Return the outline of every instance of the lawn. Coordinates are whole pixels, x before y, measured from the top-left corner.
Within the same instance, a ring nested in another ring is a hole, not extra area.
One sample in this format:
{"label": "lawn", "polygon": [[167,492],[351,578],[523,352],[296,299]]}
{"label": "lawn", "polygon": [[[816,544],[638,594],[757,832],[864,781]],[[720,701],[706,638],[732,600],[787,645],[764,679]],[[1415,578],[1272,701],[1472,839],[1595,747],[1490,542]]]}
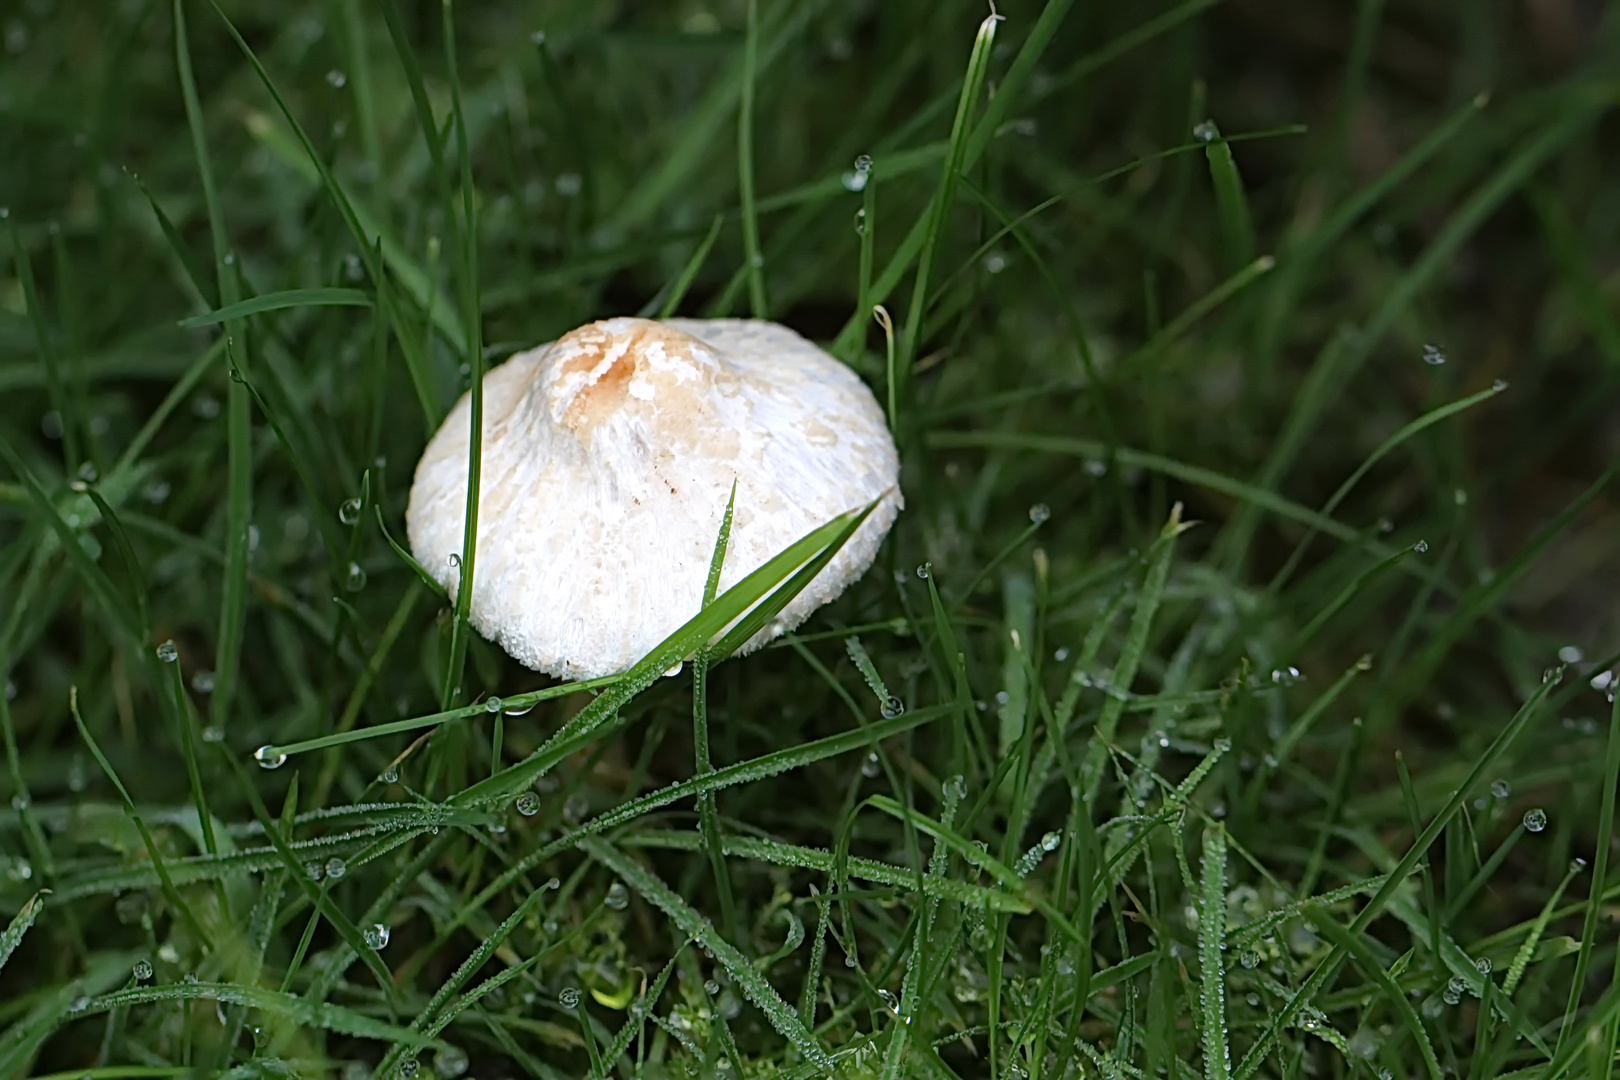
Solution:
{"label": "lawn", "polygon": [[[1620,748],[1616,403],[1620,403],[1620,7],[1591,0],[1148,0],[1104,5],[1048,0],[410,0],[12,0],[0,28],[0,1078],[200,1076],[1158,1078],[1612,1078],[1620,1058],[1620,869],[1611,867]],[[511,661],[410,558],[403,514],[417,458],[455,401],[494,364],[597,318],[769,317],[815,340],[864,379],[892,422],[906,507],[866,576],[767,649],[731,660],[726,625],[753,604],[758,626],[807,582],[850,532],[839,517],[726,593],[624,675],[566,685]]]}

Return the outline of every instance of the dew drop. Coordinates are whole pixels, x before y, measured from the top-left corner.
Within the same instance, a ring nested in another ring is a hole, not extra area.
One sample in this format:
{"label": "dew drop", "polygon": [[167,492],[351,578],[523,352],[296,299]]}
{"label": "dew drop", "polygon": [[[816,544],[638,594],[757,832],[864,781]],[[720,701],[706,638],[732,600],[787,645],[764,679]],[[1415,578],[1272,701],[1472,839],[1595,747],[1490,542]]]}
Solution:
{"label": "dew drop", "polygon": [[508,705],[505,709],[505,715],[510,716],[522,716],[527,714],[535,708],[537,702],[532,701],[525,703],[520,703]]}
{"label": "dew drop", "polygon": [[531,817],[538,813],[540,806],[540,800],[538,795],[531,791],[525,791],[516,798],[514,805],[518,812],[525,817]]}
{"label": "dew drop", "polygon": [[1532,808],[1525,813],[1522,820],[1522,824],[1527,831],[1534,833],[1540,833],[1545,829],[1548,823],[1548,816],[1542,808]]}
{"label": "dew drop", "polygon": [[719,982],[712,980],[705,980],[704,987],[705,992],[710,996],[717,996],[720,992],[721,988]]}
{"label": "dew drop", "polygon": [[350,562],[347,569],[344,585],[346,590],[350,592],[358,592],[366,586],[368,579],[366,571],[356,562]]}
{"label": "dew drop", "polygon": [[156,654],[158,659],[166,663],[173,663],[179,660],[178,648],[172,639],[163,642],[156,647]]}
{"label": "dew drop", "polygon": [[363,932],[364,943],[373,950],[381,950],[388,945],[391,935],[390,928],[383,923],[374,923]]}
{"label": "dew drop", "polygon": [[138,981],[143,981],[150,980],[153,976],[153,968],[149,961],[142,959],[135,964],[133,970],[133,976]]}
{"label": "dew drop", "polygon": [[318,861],[312,860],[304,863],[304,869],[306,876],[309,880],[318,882],[322,879],[323,873],[322,865]]}
{"label": "dew drop", "polygon": [[466,1052],[459,1047],[448,1046],[436,1053],[433,1064],[433,1072],[442,1080],[453,1080],[466,1072],[469,1064]]}
{"label": "dew drop", "polygon": [[620,882],[614,882],[608,891],[604,899],[604,904],[612,910],[621,911],[628,907],[629,895],[627,888]]}
{"label": "dew drop", "polygon": [[342,71],[335,69],[327,71],[326,82],[335,89],[342,89],[346,84],[346,76]]}
{"label": "dew drop", "polygon": [[1193,137],[1198,141],[1204,143],[1210,143],[1218,138],[1218,128],[1212,120],[1204,120],[1195,125],[1192,130]]}
{"label": "dew drop", "polygon": [[1299,670],[1292,666],[1284,666],[1273,670],[1270,675],[1273,684],[1281,686],[1292,686],[1299,682],[1302,676]]}
{"label": "dew drop", "polygon": [[287,761],[287,755],[279,751],[272,745],[266,744],[255,751],[254,758],[261,768],[267,769],[275,769],[280,767]]}
{"label": "dew drop", "polygon": [[1508,388],[1509,384],[1507,380],[1499,378],[1493,381],[1492,389],[1495,391],[1500,392]]}
{"label": "dew drop", "polygon": [[328,879],[335,881],[341,879],[346,875],[347,867],[345,860],[340,857],[334,856],[326,860],[325,871]]}
{"label": "dew drop", "polygon": [[875,752],[869,752],[868,756],[861,769],[862,775],[869,779],[877,777],[880,772],[880,768],[878,756]]}
{"label": "dew drop", "polygon": [[904,702],[896,696],[890,695],[885,699],[880,707],[880,713],[883,719],[894,719],[902,715],[905,711]]}
{"label": "dew drop", "polygon": [[1578,664],[1584,660],[1584,651],[1576,645],[1566,645],[1558,650],[1557,654],[1560,661],[1566,664]]}
{"label": "dew drop", "polygon": [[352,526],[358,522],[362,505],[360,498],[350,498],[341,503],[338,510],[338,518],[343,525]]}
{"label": "dew drop", "polygon": [[385,783],[392,784],[398,782],[400,773],[398,763],[388,765],[382,775],[382,779]]}
{"label": "dew drop", "polygon": [[420,1066],[416,1058],[412,1057],[408,1057],[401,1061],[398,1070],[398,1074],[401,1080],[414,1080],[418,1074]]}
{"label": "dew drop", "polygon": [[1424,362],[1431,366],[1439,366],[1444,364],[1447,358],[1445,353],[1438,345],[1428,344],[1423,347],[1422,356]]}
{"label": "dew drop", "polygon": [[1038,526],[1044,524],[1050,519],[1051,513],[1050,507],[1044,503],[1036,503],[1029,508],[1028,516],[1031,523]]}
{"label": "dew drop", "polygon": [[565,1008],[575,1008],[579,1005],[581,998],[580,992],[576,988],[570,987],[562,990],[559,994],[558,999],[559,1003]]}
{"label": "dew drop", "polygon": [[922,580],[928,580],[931,576],[932,569],[931,562],[926,562],[916,566],[916,576]]}
{"label": "dew drop", "polygon": [[1419,554],[1427,553],[1429,549],[1429,545],[1426,540],[1420,539],[1413,544],[1412,550]]}
{"label": "dew drop", "polygon": [[1493,969],[1492,961],[1487,957],[1481,957],[1476,961],[1475,966],[1476,970],[1482,975],[1489,976]]}
{"label": "dew drop", "polygon": [[1512,790],[1510,782],[1505,779],[1496,779],[1490,786],[1491,795],[1500,800],[1504,800],[1510,797]]}
{"label": "dew drop", "polygon": [[877,994],[887,1008],[893,1013],[898,1014],[898,1009],[899,1003],[894,994],[886,989],[878,989]]}
{"label": "dew drop", "polygon": [[503,707],[503,702],[501,698],[497,696],[492,696],[485,701],[484,705],[485,711],[492,714],[501,712]]}

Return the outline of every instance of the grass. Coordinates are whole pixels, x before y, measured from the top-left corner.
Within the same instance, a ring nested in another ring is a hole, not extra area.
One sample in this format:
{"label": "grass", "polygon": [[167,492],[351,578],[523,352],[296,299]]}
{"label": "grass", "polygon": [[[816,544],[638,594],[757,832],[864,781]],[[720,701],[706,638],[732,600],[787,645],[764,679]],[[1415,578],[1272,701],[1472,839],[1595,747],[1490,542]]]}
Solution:
{"label": "grass", "polygon": [[[0,15],[0,459],[0,1077],[318,1076],[1220,1078],[1612,1078],[1620,1053],[1615,827],[1620,707],[1610,700],[1620,632],[1604,587],[1620,565],[1608,414],[1620,389],[1620,190],[1613,185],[1620,21],[1603,5],[1161,0],[1135,5],[947,0],[469,4],[367,1],[36,3]],[[830,559],[861,511],[830,522],[705,608],[626,675],[566,687],[522,669],[480,638],[396,541],[415,457],[456,398],[508,355],[597,317],[633,313],[770,316],[823,341],[874,388],[901,445],[906,509],[867,578],[775,647],[721,662]]]}

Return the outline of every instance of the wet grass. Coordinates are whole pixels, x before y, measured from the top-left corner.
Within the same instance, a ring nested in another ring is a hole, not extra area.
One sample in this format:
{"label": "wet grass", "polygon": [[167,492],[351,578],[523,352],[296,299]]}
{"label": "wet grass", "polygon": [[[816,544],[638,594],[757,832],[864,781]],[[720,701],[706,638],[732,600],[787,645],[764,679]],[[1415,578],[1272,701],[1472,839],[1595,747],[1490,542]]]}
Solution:
{"label": "wet grass", "polygon": [[[1612,867],[1620,714],[1604,693],[1619,649],[1611,424],[1620,370],[1620,189],[1613,185],[1620,24],[1598,5],[1193,0],[1124,5],[938,0],[431,5],[405,1],[38,3],[0,14],[0,240],[0,733],[0,1076],[390,1076],[1377,1077],[1611,1077],[1620,1045]],[[874,387],[900,442],[907,508],[868,577],[778,646],[720,663],[751,626],[715,636],[755,599],[784,604],[853,527],[841,518],[726,594],[624,677],[559,687],[481,641],[396,542],[415,458],[450,406],[487,366],[596,316],[766,314],[823,341]]]}

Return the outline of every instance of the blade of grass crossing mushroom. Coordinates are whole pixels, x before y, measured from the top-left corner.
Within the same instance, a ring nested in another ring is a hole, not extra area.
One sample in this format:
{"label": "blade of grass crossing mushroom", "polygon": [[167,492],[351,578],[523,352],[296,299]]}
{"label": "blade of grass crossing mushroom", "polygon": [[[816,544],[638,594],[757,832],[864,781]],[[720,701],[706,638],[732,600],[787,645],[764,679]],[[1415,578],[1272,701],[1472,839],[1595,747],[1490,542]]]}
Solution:
{"label": "blade of grass crossing mushroom", "polygon": [[2,969],[44,907],[45,897],[50,895],[51,890],[46,889],[38,891],[25,903],[3,933],[0,933],[0,969]]}
{"label": "blade of grass crossing mushroom", "polygon": [[833,1064],[827,1053],[794,1011],[744,956],[714,930],[711,924],[656,876],[600,837],[586,837],[577,846],[591,858],[616,874],[647,901],[665,913],[681,931],[718,962],[748,999],[759,1008],[773,1028],[793,1045],[806,1060],[829,1072]]}
{"label": "blade of grass crossing mushroom", "polygon": [[[704,790],[697,797],[701,831],[720,901],[723,927],[728,935],[735,936],[737,932],[735,902],[723,846],[714,792]],[[707,686],[711,653],[700,647],[693,658],[693,732],[696,775],[702,776],[712,772],[707,705]],[[736,486],[734,482],[717,534],[702,599],[702,607],[707,608],[715,600],[733,523],[736,497]]]}
{"label": "blade of grass crossing mushroom", "polygon": [[[1543,712],[1545,703],[1557,684],[1557,679],[1548,679],[1538,688],[1479,757],[1463,781],[1389,874],[1384,884],[1354,918],[1347,929],[1352,934],[1359,934],[1382,912],[1397,889],[1463,806],[1482,777]],[[1294,1021],[1302,1008],[1311,1003],[1338,971],[1347,955],[1342,947],[1334,946],[1296,991],[1273,1016],[1270,1024],[1253,1044],[1234,1072],[1235,1080],[1250,1080],[1278,1044],[1282,1034]]]}
{"label": "blade of grass crossing mushroom", "polygon": [[745,29],[739,95],[737,138],[738,180],[742,230],[747,271],[751,314],[755,319],[766,319],[768,312],[764,276],[764,259],[761,250],[755,201],[753,124],[756,74],[759,55],[758,0],[745,0]]}
{"label": "blade of grass crossing mushroom", "polygon": [[[707,646],[714,655],[728,655],[785,606],[843,546],[874,508],[876,504],[843,514],[811,532],[733,586],[667,638],[526,759],[503,772],[467,788],[451,799],[455,806],[468,806],[495,799],[523,788],[588,741],[595,729],[609,722],[623,705],[674,666]],[[714,645],[707,642],[736,619],[732,631]],[[802,567],[798,573],[788,577],[795,567]]]}
{"label": "blade of grass crossing mushroom", "polygon": [[1607,883],[1610,848],[1614,833],[1617,793],[1620,782],[1620,696],[1611,705],[1611,718],[1602,773],[1603,781],[1591,878],[1574,978],[1559,1035],[1558,1043],[1561,1048],[1572,1027],[1584,985],[1584,977],[1593,962],[1596,933],[1603,910],[1604,891]]}
{"label": "blade of grass crossing mushroom", "polygon": [[463,692],[462,681],[468,644],[471,599],[476,586],[477,525],[481,471],[483,423],[483,360],[477,255],[478,217],[458,74],[452,2],[445,0],[442,9],[442,22],[461,175],[463,235],[459,237],[457,259],[463,303],[463,319],[468,337],[467,353],[470,370],[469,442],[463,540],[449,650],[449,660],[440,696],[442,708],[449,708]]}
{"label": "blade of grass crossing mushroom", "polygon": [[1226,994],[1224,964],[1226,910],[1226,873],[1227,847],[1224,826],[1217,824],[1204,831],[1199,911],[1200,1013],[1204,1075],[1207,1080],[1230,1080],[1231,1060],[1226,1017]]}
{"label": "blade of grass crossing mushroom", "polygon": [[985,82],[1000,16],[992,14],[982,21],[974,40],[950,137],[950,148],[935,192],[926,212],[927,224],[919,254],[912,296],[899,349],[898,371],[903,394],[908,386],[925,318],[932,265],[954,201],[957,180],[964,167],[972,117]]}

